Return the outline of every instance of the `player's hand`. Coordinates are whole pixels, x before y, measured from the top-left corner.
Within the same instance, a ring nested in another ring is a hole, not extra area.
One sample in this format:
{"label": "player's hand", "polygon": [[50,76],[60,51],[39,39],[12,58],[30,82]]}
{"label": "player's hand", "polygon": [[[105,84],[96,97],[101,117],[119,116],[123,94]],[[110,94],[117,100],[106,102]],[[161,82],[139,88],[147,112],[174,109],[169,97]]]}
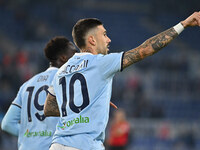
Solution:
{"label": "player's hand", "polygon": [[118,107],[114,104],[111,102],[110,101],[110,105],[116,109],[118,109]]}
{"label": "player's hand", "polygon": [[185,28],[189,26],[200,26],[200,10],[199,12],[195,12],[190,16],[188,18],[181,22],[184,27]]}

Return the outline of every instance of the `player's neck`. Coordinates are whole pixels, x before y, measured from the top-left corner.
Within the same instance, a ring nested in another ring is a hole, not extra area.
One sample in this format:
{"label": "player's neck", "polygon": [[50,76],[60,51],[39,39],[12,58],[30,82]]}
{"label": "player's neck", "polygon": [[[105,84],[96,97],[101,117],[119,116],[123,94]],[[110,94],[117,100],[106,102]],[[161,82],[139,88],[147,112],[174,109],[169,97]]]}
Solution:
{"label": "player's neck", "polygon": [[53,67],[60,68],[63,64],[63,63],[56,61],[58,62],[51,63],[53,62],[50,62],[49,67]]}
{"label": "player's neck", "polygon": [[98,54],[96,50],[94,48],[90,47],[88,47],[81,49],[81,52],[84,53],[84,52],[91,53],[95,55],[97,55]]}

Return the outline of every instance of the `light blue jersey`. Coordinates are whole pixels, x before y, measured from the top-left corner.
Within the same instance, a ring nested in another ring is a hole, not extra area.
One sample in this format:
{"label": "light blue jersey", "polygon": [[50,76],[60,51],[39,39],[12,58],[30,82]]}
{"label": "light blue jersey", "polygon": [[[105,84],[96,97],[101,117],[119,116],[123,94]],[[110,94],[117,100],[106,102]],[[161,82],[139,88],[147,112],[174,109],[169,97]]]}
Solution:
{"label": "light blue jersey", "polygon": [[59,143],[71,147],[77,148],[83,150],[103,150],[104,148],[103,143],[105,135],[105,129],[108,121],[111,95],[112,87],[112,81],[115,73],[121,70],[122,59],[123,53],[113,53],[106,55],[99,54],[95,55],[88,53],[76,53],[73,57],[58,70],[53,81],[53,85],[54,93],[57,99],[58,104],[61,117],[56,127],[56,131],[53,138],[53,143]]}
{"label": "light blue jersey", "polygon": [[47,90],[52,81],[54,76],[58,69],[53,67],[52,67],[43,72],[39,74],[38,74],[22,85],[15,99],[12,104],[17,106],[21,108],[21,112],[20,123],[18,139],[18,149],[21,150],[48,150],[50,145],[51,145],[52,139],[53,133],[54,135],[56,125],[59,119],[55,117],[51,117],[45,118],[43,111],[43,108],[44,104],[47,94]]}

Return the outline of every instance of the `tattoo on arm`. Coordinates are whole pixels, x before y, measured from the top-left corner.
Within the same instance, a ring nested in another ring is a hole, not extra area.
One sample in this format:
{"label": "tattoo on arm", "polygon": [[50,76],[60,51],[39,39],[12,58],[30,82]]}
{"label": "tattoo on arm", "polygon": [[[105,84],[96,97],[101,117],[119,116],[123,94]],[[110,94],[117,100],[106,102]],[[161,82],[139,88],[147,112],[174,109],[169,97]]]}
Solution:
{"label": "tattoo on arm", "polygon": [[48,94],[45,102],[44,108],[44,112],[45,116],[60,116],[60,114],[58,106],[56,99],[56,97],[54,97]]}
{"label": "tattoo on arm", "polygon": [[168,45],[174,38],[178,36],[178,33],[173,29],[175,28],[171,28],[154,36],[147,40],[142,44],[136,48],[125,52],[123,59],[123,68],[125,68],[131,65],[132,64],[137,62],[143,59],[148,56],[152,55],[160,50],[164,47]]}

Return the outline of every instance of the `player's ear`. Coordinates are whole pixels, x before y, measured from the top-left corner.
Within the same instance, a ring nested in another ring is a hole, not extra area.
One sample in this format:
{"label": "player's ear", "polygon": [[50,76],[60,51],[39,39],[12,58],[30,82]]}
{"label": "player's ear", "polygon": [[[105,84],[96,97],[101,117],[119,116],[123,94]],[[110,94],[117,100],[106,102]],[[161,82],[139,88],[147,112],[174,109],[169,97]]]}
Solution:
{"label": "player's ear", "polygon": [[97,45],[96,44],[96,41],[94,36],[90,35],[89,37],[88,35],[88,42],[93,46]]}

